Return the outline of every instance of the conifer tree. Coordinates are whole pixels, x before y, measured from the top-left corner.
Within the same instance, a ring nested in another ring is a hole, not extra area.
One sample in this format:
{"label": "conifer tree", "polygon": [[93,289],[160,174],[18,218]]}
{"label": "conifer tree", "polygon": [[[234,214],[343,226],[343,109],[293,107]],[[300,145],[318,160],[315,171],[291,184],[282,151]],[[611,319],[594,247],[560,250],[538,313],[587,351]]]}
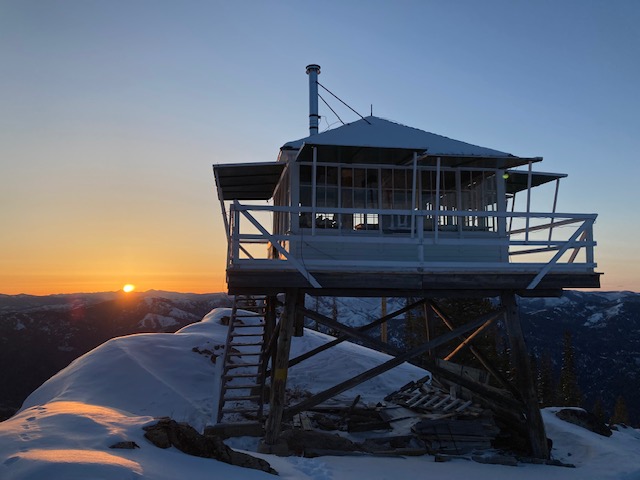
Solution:
{"label": "conifer tree", "polygon": [[544,407],[549,406],[553,406],[556,402],[556,385],[553,368],[553,361],[551,355],[548,351],[545,351],[540,361],[540,365],[537,378],[537,386],[538,398],[540,405]]}
{"label": "conifer tree", "polygon": [[578,385],[575,361],[575,353],[572,343],[571,334],[568,330],[564,332],[563,345],[562,364],[559,385],[559,402],[561,406],[581,406],[582,402],[582,396]]}
{"label": "conifer tree", "polygon": [[594,403],[593,410],[592,414],[593,413],[598,420],[603,423],[607,423],[606,422],[607,417],[604,409],[604,405],[601,397],[599,396],[598,396]]}
{"label": "conifer tree", "polygon": [[627,407],[626,402],[623,396],[618,396],[614,407],[614,411],[610,421],[611,424],[629,424],[629,415]]}

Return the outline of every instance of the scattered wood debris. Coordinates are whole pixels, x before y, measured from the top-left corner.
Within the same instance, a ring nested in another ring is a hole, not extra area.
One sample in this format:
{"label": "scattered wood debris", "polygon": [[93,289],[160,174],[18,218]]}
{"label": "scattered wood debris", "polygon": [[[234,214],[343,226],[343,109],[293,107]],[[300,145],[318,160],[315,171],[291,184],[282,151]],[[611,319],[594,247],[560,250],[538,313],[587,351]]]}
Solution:
{"label": "scattered wood debris", "polygon": [[471,399],[459,397],[454,387],[448,391],[434,383],[428,383],[428,378],[415,382],[411,382],[385,398],[385,401],[392,402],[418,414],[419,421],[410,428],[425,445],[428,452],[436,454],[463,454],[478,450],[485,450],[491,448],[492,443],[501,430],[496,425],[492,413]]}
{"label": "scattered wood debris", "polygon": [[491,449],[492,441],[499,432],[491,416],[482,418],[474,419],[441,419],[437,420],[425,419],[415,424],[412,428],[419,438],[425,442],[428,451],[440,453],[461,454],[469,453],[473,451]]}
{"label": "scattered wood debris", "polygon": [[386,397],[384,401],[389,401],[415,411],[427,414],[427,417],[434,419],[452,417],[460,415],[476,417],[485,413],[485,409],[478,404],[474,404],[473,400],[459,398],[453,388],[448,391],[433,384],[429,384],[425,381],[411,382]]}

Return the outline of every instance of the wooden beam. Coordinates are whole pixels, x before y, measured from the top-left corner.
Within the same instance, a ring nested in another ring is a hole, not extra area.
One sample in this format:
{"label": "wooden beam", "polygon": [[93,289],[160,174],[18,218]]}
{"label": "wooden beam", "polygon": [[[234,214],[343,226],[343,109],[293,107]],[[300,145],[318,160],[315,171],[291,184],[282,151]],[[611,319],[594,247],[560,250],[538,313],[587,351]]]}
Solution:
{"label": "wooden beam", "polygon": [[399,349],[388,344],[376,338],[368,336],[367,334],[345,325],[321,314],[305,308],[301,310],[305,316],[341,333],[361,341],[378,350],[391,355],[397,355],[403,353]]}
{"label": "wooden beam", "polygon": [[[289,367],[293,366],[311,357],[343,342],[352,337],[349,335],[343,334],[334,340],[309,351],[289,361]],[[401,309],[384,316],[377,320],[356,329],[359,332],[363,332],[369,330],[394,318],[426,302],[426,299],[422,299]]]}
{"label": "wooden beam", "polygon": [[270,356],[271,358],[272,364],[275,364],[275,343],[279,330],[279,325],[276,324],[277,320],[277,314],[276,309],[278,301],[276,296],[267,296],[265,300],[265,329],[263,348],[261,360],[262,365],[261,369],[262,373],[261,383],[264,388],[266,382],[267,372],[267,368],[269,361]]}
{"label": "wooden beam", "polygon": [[[469,345],[470,351],[483,366],[501,385],[512,393],[516,398],[520,399],[520,393],[484,356],[479,350],[472,345]],[[449,318],[435,302],[431,301],[430,300],[429,305],[433,311],[438,315],[446,326],[451,330],[455,329],[456,327],[455,323]]]}
{"label": "wooden beam", "polygon": [[302,337],[304,332],[304,316],[301,312],[305,305],[305,295],[303,291],[298,291],[298,296],[296,300],[297,304],[295,321],[294,322],[294,331],[293,335],[296,337]]}
{"label": "wooden beam", "polygon": [[473,392],[487,402],[497,407],[502,410],[509,410],[513,416],[521,416],[524,405],[521,401],[505,396],[498,392],[478,382],[441,367],[433,360],[421,360],[420,365],[436,376],[450,381]]}
{"label": "wooden beam", "polygon": [[[315,395],[287,409],[286,414],[287,417],[308,409],[320,403],[383,373],[417,356],[422,354],[430,349],[444,344],[480,326],[488,319],[488,315],[483,315],[470,323],[445,334],[431,341],[425,343],[407,352],[403,353],[388,361],[381,364],[337,385]],[[376,345],[381,346],[381,351],[393,354],[391,351],[398,352],[396,349],[375,339],[364,336],[363,342]]]}
{"label": "wooden beam", "polygon": [[448,361],[464,348],[479,334],[483,331],[494,322],[497,317],[496,317],[489,320],[482,325],[475,331],[470,335],[463,339],[463,341],[450,353],[443,359]]}
{"label": "wooden beam", "polygon": [[270,407],[265,429],[265,436],[264,443],[268,445],[274,445],[277,441],[280,432],[285,403],[285,393],[288,370],[288,360],[291,343],[291,339],[294,323],[298,298],[298,293],[297,289],[292,289],[286,293],[285,308],[281,316],[276,355],[275,366],[273,370],[273,377],[270,394]]}
{"label": "wooden beam", "polygon": [[531,454],[536,458],[549,459],[549,451],[546,434],[539,408],[536,389],[532,377],[530,364],[522,330],[515,293],[506,291],[501,296],[501,301],[505,311],[505,322],[511,348],[512,361],[516,371],[516,380],[525,408]]}

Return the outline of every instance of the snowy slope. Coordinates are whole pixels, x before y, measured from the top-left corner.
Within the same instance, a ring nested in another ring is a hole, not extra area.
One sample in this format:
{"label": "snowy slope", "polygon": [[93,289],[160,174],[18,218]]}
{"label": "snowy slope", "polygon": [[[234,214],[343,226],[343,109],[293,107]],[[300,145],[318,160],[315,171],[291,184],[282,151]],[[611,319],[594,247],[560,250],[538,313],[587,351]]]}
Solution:
{"label": "snowy slope", "polygon": [[[199,429],[213,422],[221,361],[214,364],[227,330],[220,322],[221,317],[229,314],[228,309],[215,309],[200,322],[186,327],[174,334],[141,334],[113,339],[78,359],[35,391],[26,401],[18,415],[0,424],[0,480],[78,479],[97,478],[111,480],[143,478],[160,480],[220,478],[249,480],[274,477],[263,472],[243,469],[208,459],[191,457],[173,448],[164,451],[144,440],[142,427],[154,422],[154,417],[169,416],[179,421],[186,421]],[[578,465],[576,469],[531,465],[515,467],[482,465],[462,459],[446,463],[434,463],[432,457],[390,458],[359,457],[283,458],[260,454],[286,479],[313,479],[317,480],[413,478],[418,470],[424,478],[455,479],[469,477],[498,479],[552,477],[559,479],[640,479],[640,460],[636,457],[640,446],[640,431],[629,429],[616,432],[609,439],[558,420],[550,410],[543,414],[551,437],[554,441],[554,457]],[[350,376],[383,362],[387,357],[358,346],[345,343],[292,368],[288,387],[320,391]],[[424,375],[424,370],[404,364],[382,376],[345,393],[345,399],[360,393],[365,401],[376,401],[406,382]],[[292,346],[293,356],[326,341],[328,337],[308,330],[303,338],[295,338]],[[136,442],[141,448],[133,450],[108,449],[113,443],[126,440]]]}

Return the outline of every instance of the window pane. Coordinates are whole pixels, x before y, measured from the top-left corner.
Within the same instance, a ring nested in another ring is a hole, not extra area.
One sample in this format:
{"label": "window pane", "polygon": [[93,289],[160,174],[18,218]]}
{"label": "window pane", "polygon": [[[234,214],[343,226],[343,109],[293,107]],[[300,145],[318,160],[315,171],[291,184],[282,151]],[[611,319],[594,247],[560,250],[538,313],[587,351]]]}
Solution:
{"label": "window pane", "polygon": [[300,182],[303,183],[311,183],[312,179],[311,168],[311,166],[307,165],[301,165],[300,168]]}
{"label": "window pane", "polygon": [[349,187],[353,186],[353,170],[350,168],[342,168],[341,173],[342,179],[341,177],[342,186],[345,187]]}

